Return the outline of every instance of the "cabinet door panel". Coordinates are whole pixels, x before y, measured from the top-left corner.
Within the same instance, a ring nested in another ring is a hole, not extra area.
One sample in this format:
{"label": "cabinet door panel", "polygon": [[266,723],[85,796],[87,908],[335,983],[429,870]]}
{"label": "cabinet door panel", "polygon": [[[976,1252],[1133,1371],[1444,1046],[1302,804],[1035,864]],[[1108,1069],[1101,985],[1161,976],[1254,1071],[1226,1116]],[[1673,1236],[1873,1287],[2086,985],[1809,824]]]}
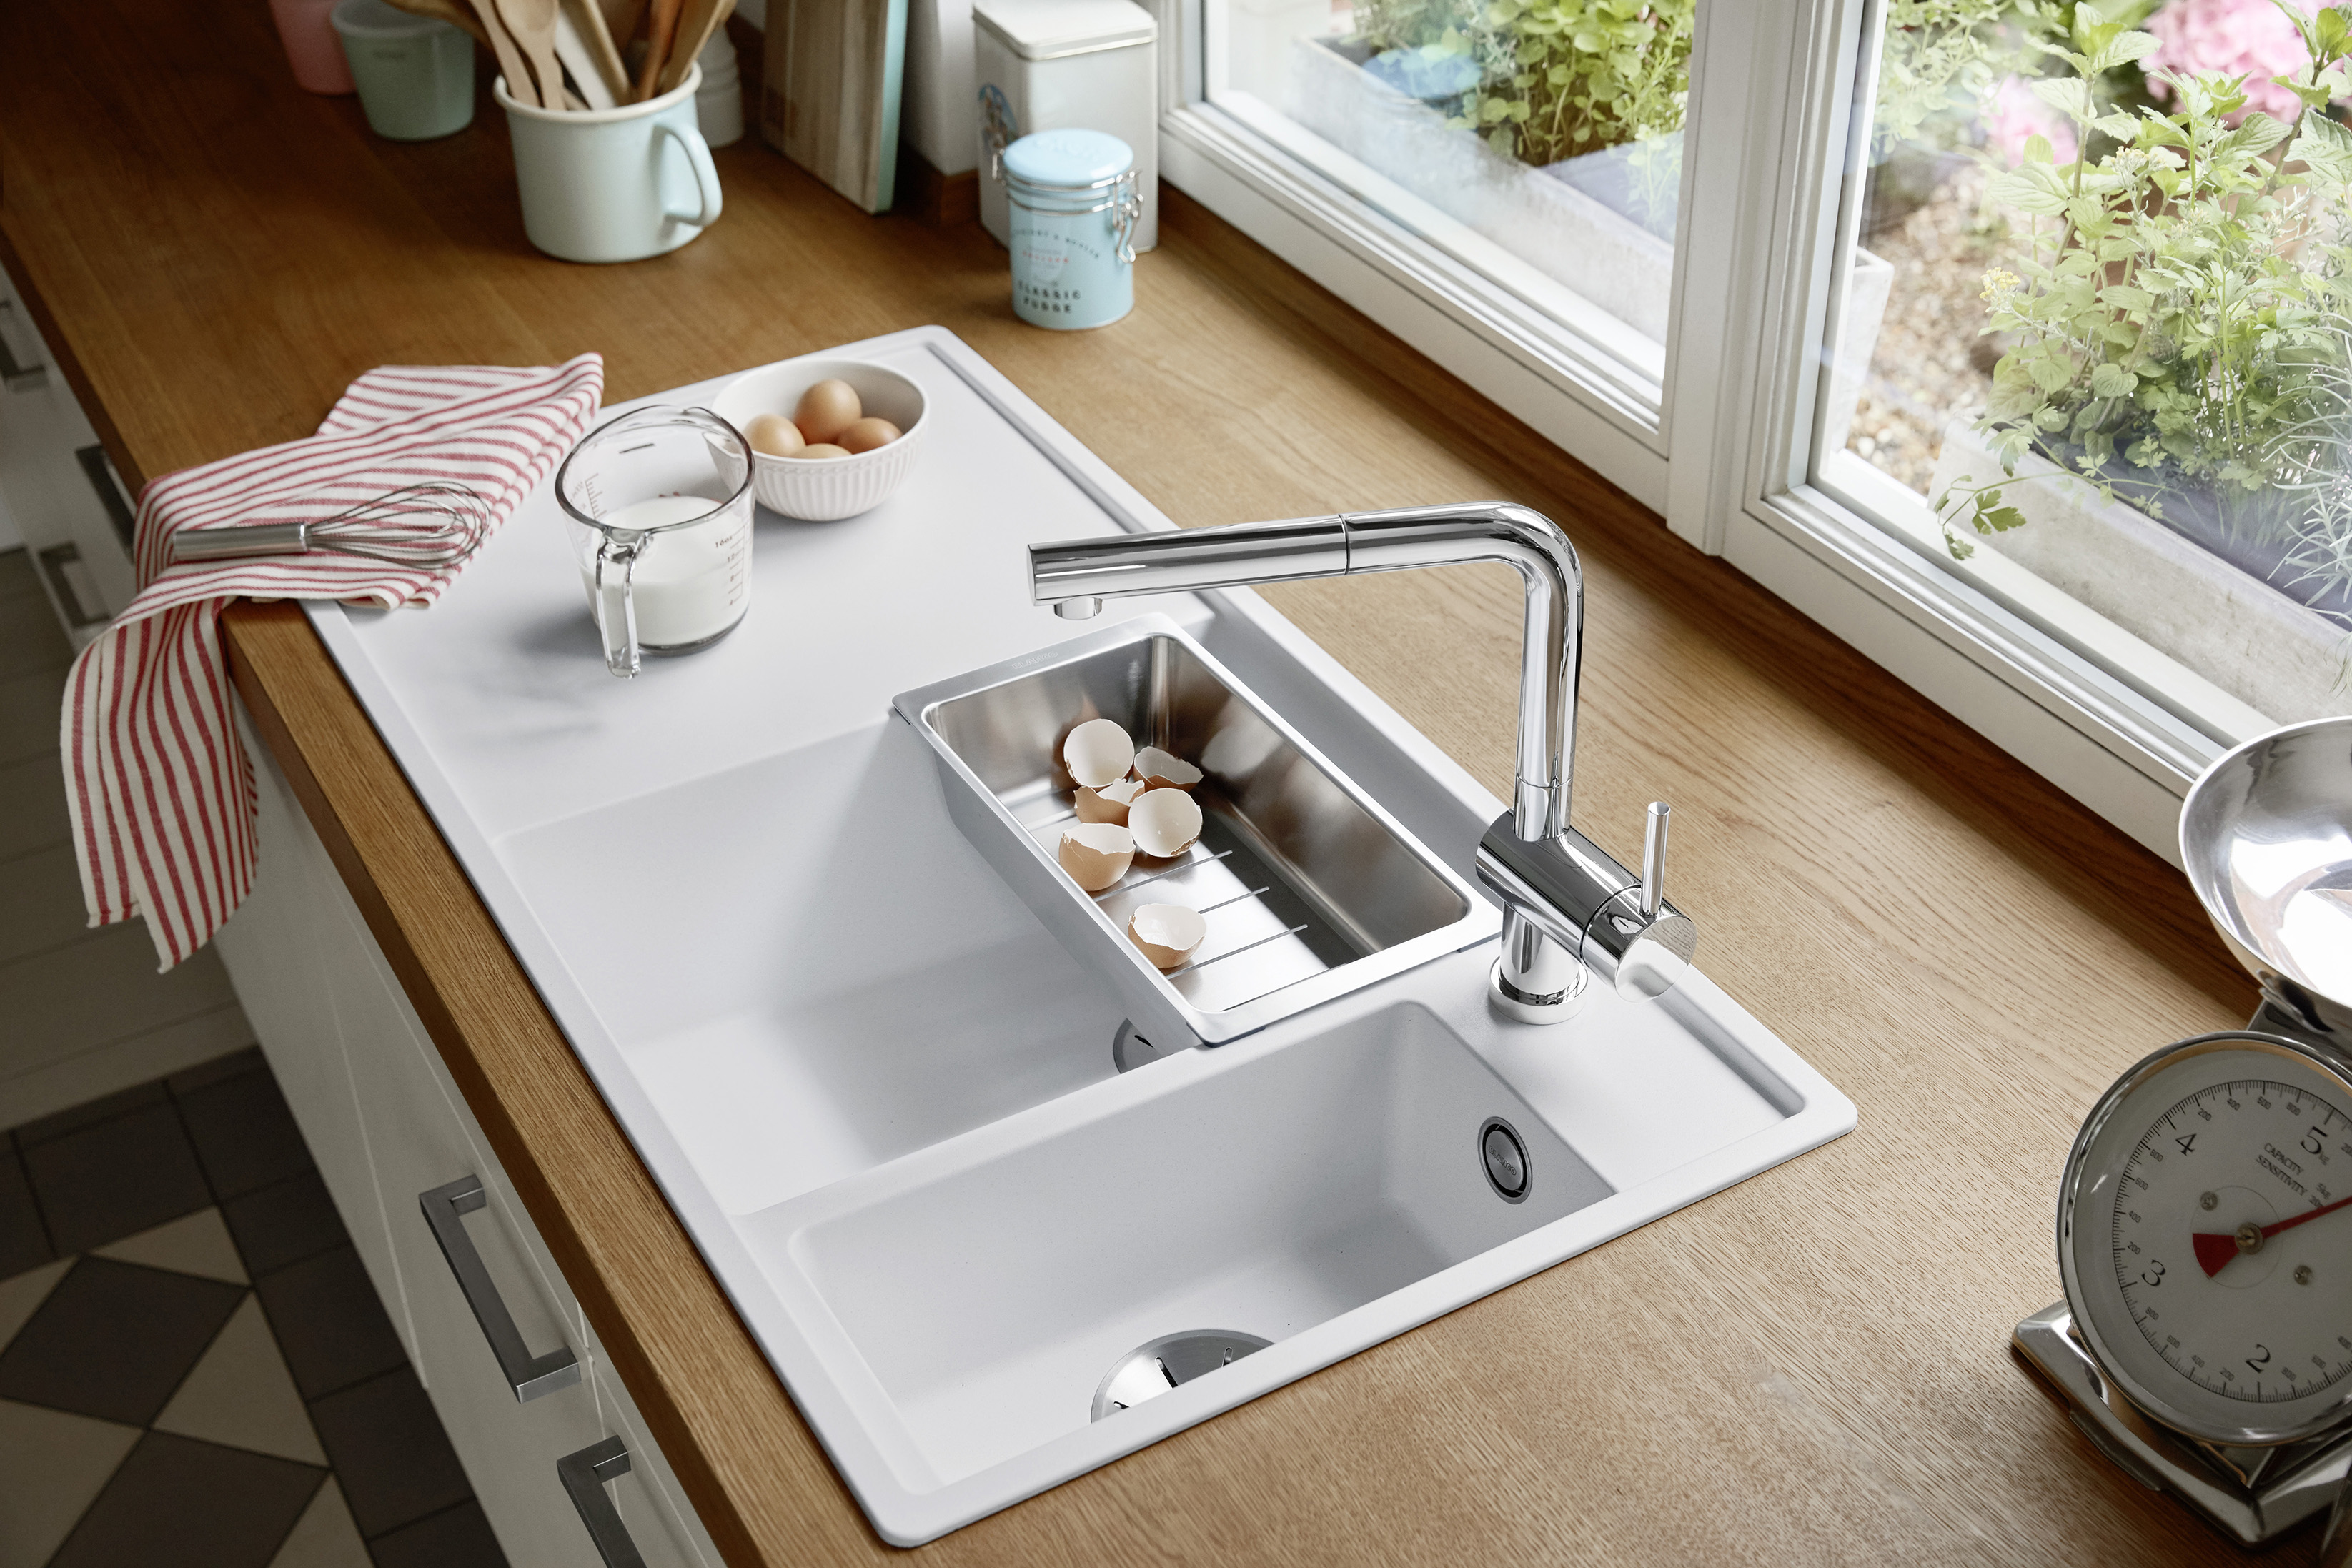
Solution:
{"label": "cabinet door panel", "polygon": [[609,1430],[625,1442],[631,1458],[631,1469],[607,1487],[630,1537],[650,1568],[719,1568],[720,1561],[677,1489],[676,1479],[656,1447],[647,1439],[630,1399],[600,1356],[595,1368],[598,1398]]}
{"label": "cabinet door panel", "polygon": [[366,965],[335,968],[335,990],[381,1184],[386,1194],[394,1250],[406,1288],[418,1372],[457,1449],[487,1515],[516,1568],[545,1564],[592,1568],[597,1560],[553,1471],[555,1460],[604,1435],[593,1388],[586,1379],[520,1404],[510,1387],[419,1206],[419,1194],[470,1174],[482,1182],[487,1204],[460,1220],[495,1289],[532,1353],[582,1345],[564,1311],[567,1294],[551,1289],[521,1238],[526,1228],[502,1174],[472,1134],[469,1119],[437,1062],[437,1053],[369,943]]}
{"label": "cabinet door panel", "polygon": [[259,823],[258,876],[252,894],[215,940],[234,987],[346,1228],[395,1322],[406,1328],[384,1209],[375,1181],[327,976],[332,959],[319,912],[346,896],[331,862],[239,704],[239,731],[255,763]]}

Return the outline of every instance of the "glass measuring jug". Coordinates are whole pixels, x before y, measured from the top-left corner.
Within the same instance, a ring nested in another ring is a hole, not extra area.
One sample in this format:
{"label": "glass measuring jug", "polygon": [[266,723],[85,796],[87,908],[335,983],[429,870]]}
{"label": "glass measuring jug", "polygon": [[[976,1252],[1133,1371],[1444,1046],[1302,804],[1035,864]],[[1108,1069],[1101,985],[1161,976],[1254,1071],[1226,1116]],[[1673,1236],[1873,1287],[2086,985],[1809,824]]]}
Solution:
{"label": "glass measuring jug", "polygon": [[707,409],[653,405],[611,419],[583,438],[559,468],[554,490],[571,532],[575,560],[612,674],[626,679],[639,672],[641,654],[677,655],[705,647],[731,631],[748,611],[753,502],[749,444],[734,426]]}

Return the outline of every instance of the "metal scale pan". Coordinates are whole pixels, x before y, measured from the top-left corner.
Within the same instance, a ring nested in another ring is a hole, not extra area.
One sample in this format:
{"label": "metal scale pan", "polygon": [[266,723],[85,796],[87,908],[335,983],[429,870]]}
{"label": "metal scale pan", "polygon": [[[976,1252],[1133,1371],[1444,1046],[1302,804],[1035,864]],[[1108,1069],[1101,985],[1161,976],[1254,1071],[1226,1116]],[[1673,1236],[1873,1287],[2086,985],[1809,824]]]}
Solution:
{"label": "metal scale pan", "polygon": [[2265,1001],[2253,1024],[2326,1044],[2343,1053],[2352,1040],[2352,718],[2331,718],[2288,726],[2248,742],[2222,757],[2193,785],[2184,803],[2179,831],[2183,865],[2204,908],[2234,955],[2262,983]]}
{"label": "metal scale pan", "polygon": [[[2184,868],[2207,913],[2231,950],[2263,988],[2251,1029],[2294,1038],[2352,1061],[2352,717],[2291,724],[2243,744],[2221,758],[2193,784],[2183,803],[2179,837]],[[2352,1523],[2345,1500],[2352,1500],[2352,1432],[2341,1428],[2305,1441],[2271,1447],[2224,1447],[2194,1440],[2147,1417],[2104,1375],[2061,1301],[2018,1324],[2011,1345],[2066,1398],[2074,1422],[2108,1457],[2148,1487],[2170,1491],[2242,1546],[2261,1546],[2334,1505],[2319,1558],[2326,1568],[2341,1568],[2352,1556]]]}

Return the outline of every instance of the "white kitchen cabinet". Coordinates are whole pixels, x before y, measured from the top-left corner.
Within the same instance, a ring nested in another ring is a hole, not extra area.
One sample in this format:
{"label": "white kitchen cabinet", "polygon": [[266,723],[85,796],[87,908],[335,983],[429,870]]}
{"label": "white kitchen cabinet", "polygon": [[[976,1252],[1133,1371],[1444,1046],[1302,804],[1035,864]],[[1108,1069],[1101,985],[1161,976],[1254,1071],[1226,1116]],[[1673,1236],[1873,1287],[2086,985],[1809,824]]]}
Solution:
{"label": "white kitchen cabinet", "polygon": [[51,605],[77,647],[88,642],[133,595],[128,500],[107,462],[99,439],[5,273],[0,273],[0,510],[32,553]]}
{"label": "white kitchen cabinet", "polygon": [[[642,1558],[655,1568],[717,1568],[719,1560],[619,1381],[606,1367],[577,1303],[309,822],[248,724],[261,803],[260,874],[255,893],[218,940],[229,973],[330,1188],[499,1539],[514,1568],[594,1568],[602,1560],[555,1469],[559,1459],[618,1436],[630,1454],[630,1470],[604,1488]],[[532,1356],[568,1347],[577,1360],[578,1380],[519,1401],[419,1204],[420,1194],[467,1177],[478,1179],[484,1202],[458,1221],[496,1296]]]}

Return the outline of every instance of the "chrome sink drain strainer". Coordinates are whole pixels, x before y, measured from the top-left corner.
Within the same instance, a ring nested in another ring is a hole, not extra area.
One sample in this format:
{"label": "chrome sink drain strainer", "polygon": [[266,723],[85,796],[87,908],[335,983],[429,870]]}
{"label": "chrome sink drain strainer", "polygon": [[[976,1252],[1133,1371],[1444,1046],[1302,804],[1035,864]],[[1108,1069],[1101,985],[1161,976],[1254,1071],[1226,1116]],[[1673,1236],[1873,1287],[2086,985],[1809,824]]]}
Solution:
{"label": "chrome sink drain strainer", "polygon": [[1154,1397],[1269,1345],[1270,1341],[1244,1332],[1203,1331],[1171,1335],[1153,1340],[1119,1359],[1104,1378],[1094,1398],[1091,1417],[1094,1422]]}
{"label": "chrome sink drain strainer", "polygon": [[1525,1201],[1531,1187],[1532,1170],[1526,1146],[1511,1124],[1500,1117],[1490,1117],[1480,1126],[1478,1142],[1480,1157],[1488,1184],[1506,1202],[1516,1204]]}

